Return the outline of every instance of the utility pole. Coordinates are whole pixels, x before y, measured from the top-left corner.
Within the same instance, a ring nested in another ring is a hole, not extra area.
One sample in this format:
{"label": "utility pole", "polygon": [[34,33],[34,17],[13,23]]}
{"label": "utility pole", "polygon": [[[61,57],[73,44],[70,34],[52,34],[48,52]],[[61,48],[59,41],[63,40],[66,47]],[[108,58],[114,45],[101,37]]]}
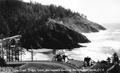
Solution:
{"label": "utility pole", "polygon": [[33,62],[33,49],[31,52],[31,58]]}
{"label": "utility pole", "polygon": [[3,58],[4,58],[3,44],[4,43],[3,36],[5,35],[1,34],[0,36],[1,42],[1,46],[0,57]]}
{"label": "utility pole", "polygon": [[31,53],[31,61],[33,61],[33,50],[32,48],[29,52]]}

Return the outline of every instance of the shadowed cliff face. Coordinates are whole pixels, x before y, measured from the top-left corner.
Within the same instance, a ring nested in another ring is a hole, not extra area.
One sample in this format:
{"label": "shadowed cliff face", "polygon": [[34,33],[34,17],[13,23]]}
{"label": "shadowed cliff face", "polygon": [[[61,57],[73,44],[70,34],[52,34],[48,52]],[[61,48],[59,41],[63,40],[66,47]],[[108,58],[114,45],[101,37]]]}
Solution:
{"label": "shadowed cliff face", "polygon": [[[38,31],[31,33],[31,32],[23,34],[22,39],[21,37],[22,46],[28,48],[28,49],[35,48],[35,49],[39,48],[43,48],[56,49],[70,49],[82,47],[82,46],[77,43],[85,43],[90,42],[85,36],[77,32],[66,27],[62,24],[61,24],[58,22],[49,21],[47,22],[46,23],[46,24],[41,26]],[[30,45],[32,46],[29,46]]]}

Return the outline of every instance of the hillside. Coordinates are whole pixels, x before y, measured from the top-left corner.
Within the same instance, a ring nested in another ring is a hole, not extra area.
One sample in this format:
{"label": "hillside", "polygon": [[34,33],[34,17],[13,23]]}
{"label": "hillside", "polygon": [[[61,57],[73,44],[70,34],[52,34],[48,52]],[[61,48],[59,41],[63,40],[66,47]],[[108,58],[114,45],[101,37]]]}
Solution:
{"label": "hillside", "polygon": [[99,30],[104,30],[106,29],[102,26],[94,22],[90,21],[87,19],[74,16],[75,17],[68,18],[64,18],[63,21],[67,27],[68,27],[79,32],[89,33],[92,32],[99,32]]}
{"label": "hillside", "polygon": [[0,0],[0,23],[1,29],[0,33],[1,33],[7,36],[9,35],[10,36],[17,34],[24,34],[25,32],[26,31],[30,29],[38,29],[40,25],[41,25],[45,24],[48,20],[50,18],[58,21],[62,21],[63,22],[65,26],[69,27],[71,29],[78,30],[76,31],[83,32],[98,32],[100,30],[104,30],[105,28],[98,24],[90,21],[88,20],[78,13],[73,12],[69,9],[66,9],[60,6],[56,7],[58,6],[52,5],[48,6],[42,5],[38,3],[27,3],[17,0]]}
{"label": "hillside", "polygon": [[[78,12],[73,12],[69,9],[66,9],[60,6],[51,5],[47,6],[48,5],[42,5],[39,3],[26,3],[20,0],[0,0],[0,38],[3,37],[8,37],[16,35],[22,35],[24,40],[22,40],[22,43],[29,43],[25,45],[23,45],[30,48],[34,48],[32,47],[38,48],[47,47],[47,48],[51,45],[46,46],[46,44],[50,44],[52,41],[52,45],[53,45],[57,44],[54,42],[57,42],[59,46],[62,45],[61,48],[72,48],[79,47],[78,43],[83,42],[81,43],[90,42],[85,36],[80,33],[83,32],[87,32],[85,33],[92,32],[97,32],[100,30],[105,30],[105,28],[98,24],[88,20],[85,15],[77,13]],[[51,46],[54,48],[57,48],[53,46]],[[42,47],[41,45],[42,43]],[[32,46],[30,45],[34,45]],[[47,25],[49,26],[46,26]],[[34,41],[31,41],[32,40]],[[48,42],[49,41],[51,42]],[[37,46],[39,47],[36,47]]]}

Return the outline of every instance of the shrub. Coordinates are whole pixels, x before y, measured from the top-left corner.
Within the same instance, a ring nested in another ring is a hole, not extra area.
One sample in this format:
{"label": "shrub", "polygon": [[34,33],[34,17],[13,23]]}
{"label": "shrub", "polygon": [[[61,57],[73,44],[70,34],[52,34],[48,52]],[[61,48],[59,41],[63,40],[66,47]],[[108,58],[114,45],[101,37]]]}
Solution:
{"label": "shrub", "polygon": [[0,57],[0,66],[2,67],[6,65],[6,63],[4,59]]}

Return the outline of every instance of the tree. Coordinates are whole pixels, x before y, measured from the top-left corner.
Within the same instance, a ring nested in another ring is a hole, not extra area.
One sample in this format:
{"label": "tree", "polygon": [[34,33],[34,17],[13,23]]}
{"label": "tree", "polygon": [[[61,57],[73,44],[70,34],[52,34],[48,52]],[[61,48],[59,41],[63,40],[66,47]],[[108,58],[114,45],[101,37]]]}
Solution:
{"label": "tree", "polygon": [[111,61],[111,58],[109,57],[108,56],[107,61],[110,65]]}
{"label": "tree", "polygon": [[113,58],[112,62],[113,64],[118,63],[119,63],[119,58],[116,52],[113,54]]}

